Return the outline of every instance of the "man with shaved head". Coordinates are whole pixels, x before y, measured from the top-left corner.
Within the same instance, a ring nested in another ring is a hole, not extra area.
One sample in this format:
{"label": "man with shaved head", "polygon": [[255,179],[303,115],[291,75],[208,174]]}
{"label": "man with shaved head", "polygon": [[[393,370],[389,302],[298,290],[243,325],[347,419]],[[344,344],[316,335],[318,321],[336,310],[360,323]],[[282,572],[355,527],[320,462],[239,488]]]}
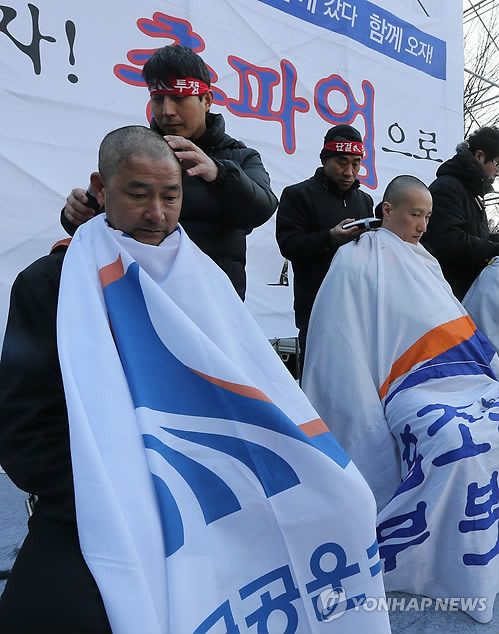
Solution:
{"label": "man with shaved head", "polygon": [[369,483],[378,503],[378,540],[386,590],[403,591],[435,598],[443,596],[486,597],[483,610],[462,607],[480,622],[490,621],[499,583],[499,563],[496,555],[497,530],[477,530],[478,498],[496,484],[499,445],[495,417],[487,408],[499,398],[498,361],[490,343],[477,329],[445,280],[437,260],[420,244],[432,214],[432,197],[426,185],[413,176],[404,175],[391,180],[376,211],[383,227],[363,233],[357,241],[341,246],[319,291],[311,315],[302,387],[317,411]]}
{"label": "man with shaved head", "polygon": [[[36,261],[20,274],[14,283],[0,367],[0,463],[17,486],[37,496],[34,512],[29,522],[29,533],[18,556],[0,601],[0,632],[111,632],[99,590],[82,556],[77,533],[72,461],[70,456],[66,396],[61,373],[56,328],[61,273],[68,246],[59,244],[50,254]],[[177,227],[182,201],[181,168],[172,150],[158,133],[141,126],[130,126],[110,132],[102,142],[99,153],[99,170],[90,177],[98,201],[106,207],[107,223],[102,223],[101,232],[123,233],[146,246],[159,246]],[[77,274],[68,282],[76,288],[82,282]]]}
{"label": "man with shaved head", "polygon": [[383,220],[382,227],[394,233],[402,240],[412,244],[418,244],[421,238],[427,229],[432,212],[432,197],[426,185],[416,177],[408,175],[402,175],[393,179],[386,188],[382,201],[376,208],[376,216]]}
{"label": "man with shaved head", "polygon": [[160,135],[153,131],[141,126],[130,126],[110,133],[104,138],[99,151],[99,172],[94,172],[91,176],[92,186],[99,204],[106,205],[106,216],[108,224],[112,227],[121,229],[138,241],[146,244],[159,245],[177,226],[182,199],[181,172],[180,165],[172,150]]}
{"label": "man with shaved head", "polygon": [[[314,623],[334,619],[330,598],[316,594],[316,602],[297,590],[310,583],[310,561],[325,552],[346,553],[352,562],[376,557],[374,499],[364,480],[317,415],[254,321],[225,273],[191,241],[178,221],[182,203],[182,170],[172,148],[157,132],[137,125],[109,132],[100,146],[98,171],[91,175],[92,190],[105,211],[78,228],[69,246],[61,246],[23,271],[14,283],[0,367],[0,464],[18,487],[37,496],[27,535],[0,599],[0,633],[124,633],[171,634],[209,631],[222,615],[230,630],[249,623],[247,602],[232,597],[255,594],[276,581],[294,589],[284,613],[296,631],[314,631]],[[386,612],[349,611],[341,620],[342,634],[364,631],[381,634],[390,630]],[[380,573],[366,562],[348,585],[349,596],[385,597]],[[260,631],[281,604],[270,604],[252,613]],[[202,588],[201,600],[192,601],[192,589]]]}

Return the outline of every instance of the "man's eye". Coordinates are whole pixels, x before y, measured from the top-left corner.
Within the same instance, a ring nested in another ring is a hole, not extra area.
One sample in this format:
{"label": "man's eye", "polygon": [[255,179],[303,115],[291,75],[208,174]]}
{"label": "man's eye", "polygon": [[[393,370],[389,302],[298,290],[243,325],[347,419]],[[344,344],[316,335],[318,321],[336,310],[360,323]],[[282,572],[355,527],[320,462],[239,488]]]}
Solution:
{"label": "man's eye", "polygon": [[129,192],[129,196],[137,200],[145,198],[145,194],[141,193]]}
{"label": "man's eye", "polygon": [[164,199],[165,200],[170,203],[172,203],[176,201],[177,200],[177,196],[165,196]]}

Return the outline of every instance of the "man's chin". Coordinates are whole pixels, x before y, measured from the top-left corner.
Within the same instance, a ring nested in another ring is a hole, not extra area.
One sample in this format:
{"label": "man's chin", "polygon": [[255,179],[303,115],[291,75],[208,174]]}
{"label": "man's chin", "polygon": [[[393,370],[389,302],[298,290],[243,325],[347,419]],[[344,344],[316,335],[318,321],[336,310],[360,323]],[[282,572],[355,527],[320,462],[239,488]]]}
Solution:
{"label": "man's chin", "polygon": [[337,183],[338,187],[341,191],[347,191],[353,186],[354,182],[355,181],[339,181],[341,182]]}
{"label": "man's chin", "polygon": [[161,126],[161,130],[164,136],[165,135],[180,136],[184,136],[185,131],[183,126],[180,124],[176,125],[167,125]]}
{"label": "man's chin", "polygon": [[132,233],[132,238],[141,243],[148,244],[153,246],[157,246],[164,240],[167,235],[166,231],[155,231],[141,230],[137,230]]}

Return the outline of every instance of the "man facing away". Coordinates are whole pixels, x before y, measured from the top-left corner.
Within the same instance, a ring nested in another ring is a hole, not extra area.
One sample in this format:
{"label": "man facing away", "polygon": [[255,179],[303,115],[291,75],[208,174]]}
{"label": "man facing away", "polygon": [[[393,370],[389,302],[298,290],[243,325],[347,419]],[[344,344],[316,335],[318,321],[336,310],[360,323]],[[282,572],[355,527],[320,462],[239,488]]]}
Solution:
{"label": "man facing away", "polygon": [[[191,239],[225,271],[239,295],[244,300],[246,286],[246,235],[269,219],[277,206],[277,200],[270,187],[270,180],[258,152],[226,134],[223,115],[210,113],[213,97],[208,68],[200,56],[187,47],[172,45],[158,49],[144,65],[143,76],[149,88],[153,118],[151,128],[164,135],[183,167],[183,187],[184,195],[181,216],[182,225]],[[82,189],[77,188],[71,192],[61,216],[63,227],[72,235],[77,227],[99,211],[98,203]]]}
{"label": "man facing away", "polygon": [[370,196],[359,189],[360,183],[357,178],[361,165],[364,149],[361,134],[350,125],[339,125],[328,130],[320,156],[322,167],[318,168],[313,176],[307,180],[285,188],[282,193],[277,214],[276,237],[282,255],[291,261],[294,278],[294,300],[295,322],[299,332],[299,341],[302,361],[304,356],[308,323],[315,298],[333,257],[339,247],[360,234],[360,229],[343,229],[343,225],[352,220],[373,216],[373,202]]}
{"label": "man facing away", "polygon": [[[377,557],[374,498],[362,477],[314,411],[238,297],[224,272],[189,239],[178,222],[182,203],[181,167],[170,146],[152,129],[130,125],[107,134],[99,150],[99,171],[90,177],[95,196],[106,211],[78,229],[67,250],[57,250],[26,268],[14,283],[0,368],[0,462],[17,486],[38,496],[29,530],[0,600],[0,633],[51,632],[162,634],[209,631],[221,620],[230,631],[267,631],[270,619],[288,632],[390,633],[387,613],[346,609],[356,599],[385,596]],[[341,619],[336,621],[332,573],[320,562],[332,554],[349,568]],[[203,589],[193,602],[193,588]]]}
{"label": "man facing away", "polygon": [[309,329],[303,381],[304,392],[369,483],[378,503],[378,539],[386,589],[434,597],[469,597],[471,602],[459,605],[478,621],[487,623],[492,617],[494,601],[499,588],[499,561],[497,549],[497,521],[481,521],[482,514],[495,504],[499,450],[496,407],[499,391],[497,356],[486,338],[480,333],[445,281],[437,261],[419,242],[426,229],[432,212],[432,199],[426,185],[413,176],[399,176],[390,183],[378,208],[383,220],[382,228],[364,233],[358,240],[339,248],[313,306]]}
{"label": "man facing away", "polygon": [[457,146],[455,155],[439,167],[436,174],[437,178],[429,187],[433,198],[433,217],[423,241],[430,249],[441,265],[444,276],[449,283],[456,296],[461,302],[473,282],[491,258],[499,254],[499,234],[490,233],[483,197],[492,190],[492,185],[499,172],[499,129],[495,127],[482,127],[470,135],[467,140]]}

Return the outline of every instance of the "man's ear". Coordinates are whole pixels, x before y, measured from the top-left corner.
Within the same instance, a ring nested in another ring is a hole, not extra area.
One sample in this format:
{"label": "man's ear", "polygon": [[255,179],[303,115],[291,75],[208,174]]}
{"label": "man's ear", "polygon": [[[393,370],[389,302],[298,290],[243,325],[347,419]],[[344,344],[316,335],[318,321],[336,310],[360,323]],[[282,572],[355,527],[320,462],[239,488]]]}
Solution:
{"label": "man's ear", "polygon": [[392,204],[386,201],[385,201],[382,203],[382,207],[383,217],[389,217],[392,209]]}
{"label": "man's ear", "polygon": [[205,109],[206,112],[208,112],[213,102],[214,96],[213,92],[210,88],[206,93],[203,94]]}
{"label": "man's ear", "polygon": [[486,162],[485,159],[485,155],[483,151],[481,150],[477,150],[474,155],[474,156],[478,162],[482,163],[482,164]]}
{"label": "man's ear", "polygon": [[105,191],[104,184],[101,176],[99,172],[93,172],[90,177],[90,181],[94,195],[100,206],[104,208]]}

